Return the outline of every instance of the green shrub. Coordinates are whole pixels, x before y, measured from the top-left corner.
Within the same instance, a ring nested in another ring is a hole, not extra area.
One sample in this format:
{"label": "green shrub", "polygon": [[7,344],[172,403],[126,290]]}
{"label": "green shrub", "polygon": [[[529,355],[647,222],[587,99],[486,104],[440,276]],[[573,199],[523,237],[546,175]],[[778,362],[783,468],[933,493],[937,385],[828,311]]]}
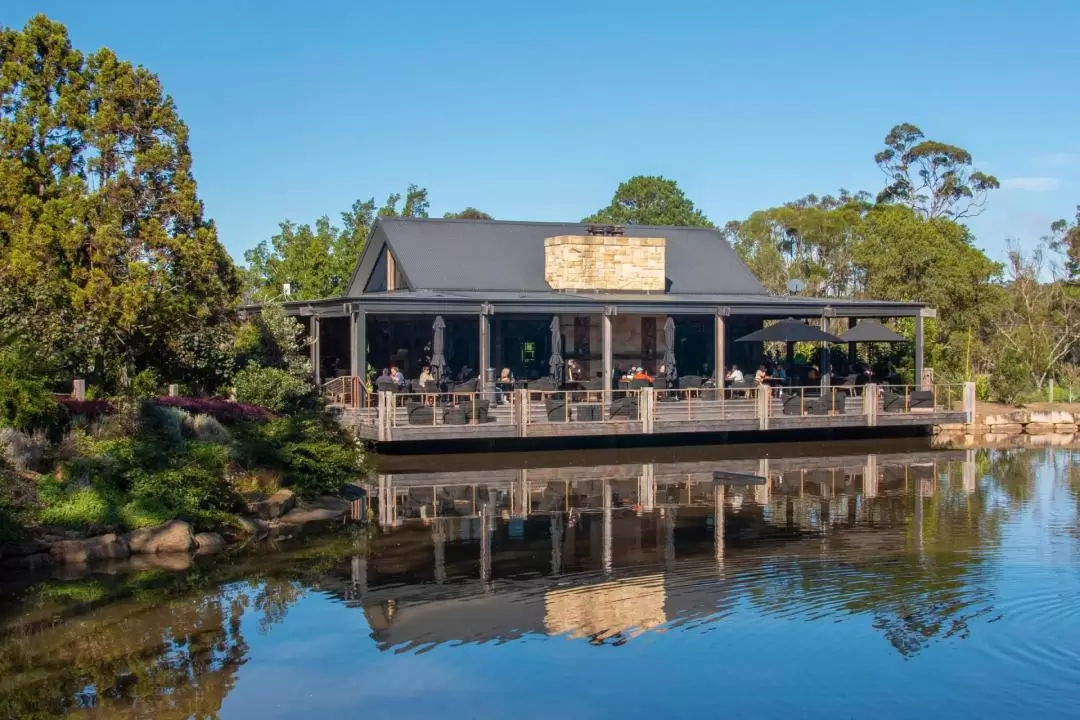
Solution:
{"label": "green shrub", "polygon": [[115,493],[97,487],[84,487],[68,492],[61,491],[41,492],[43,506],[38,517],[43,524],[90,531],[94,529],[110,527],[117,523],[117,497]]}
{"label": "green shrub", "polygon": [[978,375],[975,377],[976,393],[976,399],[980,401],[988,401],[991,397],[991,383],[990,376],[986,375]]}
{"label": "green shrub", "polygon": [[253,362],[237,373],[234,378],[234,384],[237,400],[264,407],[275,412],[291,412],[312,405],[315,398],[315,389],[312,384],[278,368],[265,367]]}
{"label": "green shrub", "polygon": [[61,414],[60,408],[53,395],[48,392],[43,379],[26,373],[19,369],[0,366],[0,426],[7,426],[23,431],[46,430],[56,428]]}
{"label": "green shrub", "polygon": [[187,424],[187,430],[192,437],[199,441],[220,444],[224,444],[229,441],[230,435],[224,426],[215,418],[205,413],[188,417]]}
{"label": "green shrub", "polygon": [[160,390],[162,386],[162,382],[160,377],[156,370],[152,368],[148,368],[139,372],[131,379],[129,387],[129,393],[132,398],[143,399],[156,397],[160,394]]}
{"label": "green shrub", "polygon": [[171,457],[168,467],[153,471],[138,469],[131,471],[130,497],[141,504],[132,508],[134,517],[140,509],[150,515],[178,517],[199,523],[213,513],[226,512],[236,508],[238,500],[226,476],[228,456],[226,448],[216,444],[191,442],[184,452]]}
{"label": "green shrub", "polygon": [[285,479],[295,492],[306,497],[338,492],[348,483],[357,479],[363,474],[362,456],[359,449],[351,439],[333,422],[322,418],[301,420],[292,419],[281,449],[285,465],[284,469]]}

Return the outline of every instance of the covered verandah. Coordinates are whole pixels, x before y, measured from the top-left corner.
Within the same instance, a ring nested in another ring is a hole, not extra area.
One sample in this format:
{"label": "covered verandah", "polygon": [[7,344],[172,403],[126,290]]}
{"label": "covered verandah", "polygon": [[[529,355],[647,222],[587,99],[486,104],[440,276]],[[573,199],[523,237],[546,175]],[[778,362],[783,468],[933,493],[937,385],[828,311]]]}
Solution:
{"label": "covered verandah", "polygon": [[[302,319],[308,331],[314,380],[321,386],[351,384],[364,394],[371,375],[396,366],[407,380],[416,380],[424,366],[432,362],[435,319],[442,319],[442,376],[450,383],[476,378],[478,392],[489,392],[504,367],[519,381],[537,381],[549,376],[553,348],[564,363],[574,360],[580,379],[598,382],[603,389],[615,389],[620,371],[640,366],[653,375],[666,356],[675,356],[679,376],[698,376],[723,389],[726,371],[735,364],[749,375],[765,359],[765,344],[736,342],[771,321],[793,318],[836,333],[855,326],[861,319],[913,318],[915,385],[929,384],[923,365],[923,319],[934,314],[919,304],[787,297],[697,296],[543,293],[497,294],[402,291],[287,305],[287,312]],[[664,325],[674,323],[671,349]],[[841,354],[832,359],[845,364],[854,359]]]}

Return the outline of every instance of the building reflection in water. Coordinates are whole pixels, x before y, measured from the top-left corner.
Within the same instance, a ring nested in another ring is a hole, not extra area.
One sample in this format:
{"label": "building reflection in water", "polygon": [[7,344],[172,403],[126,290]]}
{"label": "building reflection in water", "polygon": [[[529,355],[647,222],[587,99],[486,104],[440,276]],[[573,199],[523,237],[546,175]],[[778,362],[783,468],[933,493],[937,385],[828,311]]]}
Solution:
{"label": "building reflection in water", "polygon": [[[978,570],[973,563],[937,568],[943,577],[884,577],[872,563],[884,557],[901,558],[887,574],[924,554],[926,507],[939,492],[947,510],[956,494],[969,497],[977,491],[975,451],[850,456],[423,473],[382,474],[370,488],[383,534],[372,544],[368,583],[374,589],[361,602],[381,648],[419,647],[433,643],[509,639],[531,632],[620,643],[640,633],[701,618],[717,618],[736,595],[754,589],[758,604],[767,611],[779,605],[820,602],[823,588],[860,592],[875,583],[887,589],[868,611],[890,613],[890,604],[941,590],[957,595],[951,581]],[[807,558],[826,559],[798,573],[818,572],[816,590],[785,588],[792,562]],[[760,475],[765,484],[741,486],[713,482],[714,470]],[[868,565],[864,573],[840,580],[830,575],[829,563]],[[902,609],[909,624],[919,625],[918,613]],[[964,535],[952,532],[950,542],[963,543]]]}

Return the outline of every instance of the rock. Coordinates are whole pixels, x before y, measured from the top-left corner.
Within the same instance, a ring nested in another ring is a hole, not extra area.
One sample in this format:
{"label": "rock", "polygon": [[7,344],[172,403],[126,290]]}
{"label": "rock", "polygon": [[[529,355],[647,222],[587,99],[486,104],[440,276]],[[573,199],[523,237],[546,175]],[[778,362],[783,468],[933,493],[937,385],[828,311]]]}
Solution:
{"label": "rock", "polygon": [[1028,444],[1033,447],[1063,447],[1073,444],[1075,440],[1075,435],[1071,434],[1054,434],[1033,435],[1028,437]]}
{"label": "rock", "polygon": [[300,525],[312,522],[336,520],[341,518],[349,511],[349,502],[343,499],[334,497],[322,497],[309,503],[305,503],[280,518],[281,523],[293,525]]}
{"label": "rock", "polygon": [[947,423],[934,426],[934,432],[942,434],[951,434],[962,433],[964,430],[964,424]]}
{"label": "rock", "polygon": [[191,567],[192,562],[191,555],[186,553],[132,555],[126,562],[124,569],[128,571],[136,571],[152,569],[160,569],[172,571],[182,571]]}
{"label": "rock", "polygon": [[1029,416],[1029,423],[1035,423],[1058,424],[1075,424],[1076,420],[1073,414],[1069,412],[1059,411],[1030,411]]}
{"label": "rock", "polygon": [[194,544],[194,538],[189,524],[183,521],[173,520],[158,526],[136,530],[128,535],[127,541],[132,553],[152,554],[157,553],[185,553],[190,551]]}
{"label": "rock", "polygon": [[269,527],[266,522],[258,518],[242,516],[237,519],[237,526],[242,533],[248,535],[256,537],[264,537],[269,531]]}
{"label": "rock", "polygon": [[292,510],[296,505],[296,498],[294,493],[286,488],[277,491],[267,499],[255,502],[249,504],[248,509],[250,513],[264,520],[270,520],[278,518]]}
{"label": "rock", "polygon": [[210,554],[220,552],[226,547],[226,543],[224,539],[220,534],[214,533],[197,533],[194,538],[198,554]]}
{"label": "rock", "polygon": [[1022,434],[1024,426],[1019,423],[1010,423],[1008,424],[996,424],[990,426],[990,434],[998,434],[1013,435]]}
{"label": "rock", "polygon": [[61,541],[53,544],[50,548],[50,553],[57,562],[68,564],[76,564],[103,560],[128,558],[130,551],[129,546],[125,539],[115,534],[110,533],[105,535],[86,539]]}
{"label": "rock", "polygon": [[[1023,424],[1029,421],[1029,416],[1026,410],[1017,410],[1009,412],[987,416],[983,424],[990,426],[996,426],[1016,424]],[[991,432],[997,431],[992,428]]]}
{"label": "rock", "polygon": [[14,558],[17,557],[25,557],[49,552],[50,546],[38,540],[31,538],[16,540],[4,545],[0,545],[0,557]]}
{"label": "rock", "polygon": [[986,434],[982,437],[982,442],[989,445],[1006,445],[1018,447],[1024,445],[1026,440],[1030,440],[1032,436],[1028,436],[1020,434],[1007,434],[990,432]]}
{"label": "rock", "polygon": [[1053,433],[1055,427],[1053,423],[1031,422],[1024,426],[1024,432],[1030,435],[1043,435]]}
{"label": "rock", "polygon": [[1054,425],[1054,432],[1062,434],[1075,434],[1080,431],[1080,427],[1076,424],[1064,424],[1060,423]]}

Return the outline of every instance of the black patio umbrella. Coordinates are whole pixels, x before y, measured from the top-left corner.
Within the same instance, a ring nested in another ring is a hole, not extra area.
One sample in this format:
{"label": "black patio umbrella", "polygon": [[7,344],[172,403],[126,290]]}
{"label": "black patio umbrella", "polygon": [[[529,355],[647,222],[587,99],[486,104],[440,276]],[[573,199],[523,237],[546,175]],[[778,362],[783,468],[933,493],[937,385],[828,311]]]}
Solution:
{"label": "black patio umbrella", "polygon": [[552,378],[557,385],[561,384],[561,377],[564,364],[564,360],[562,356],[562,343],[560,319],[557,315],[553,317],[550,325],[551,335],[551,354],[549,360],[549,369]]}
{"label": "black patio umbrella", "polygon": [[853,327],[840,336],[840,340],[846,343],[877,342],[888,343],[905,342],[906,338],[881,324],[875,320],[861,320]]}
{"label": "black patio umbrella", "polygon": [[[906,338],[881,324],[875,320],[861,320],[854,327],[850,328],[841,336],[841,340],[849,344],[849,357],[854,364],[856,343],[891,343],[906,342]],[[871,364],[874,358],[871,357]]]}
{"label": "black patio umbrella", "polygon": [[776,323],[737,339],[736,342],[810,342],[839,343],[843,342],[839,337],[804,322],[790,318]]}
{"label": "black patio umbrella", "polygon": [[664,325],[665,345],[665,350],[662,363],[663,361],[668,379],[675,375],[676,356],[675,358],[674,346],[676,341],[675,328],[675,324],[672,317],[668,316]]}
{"label": "black patio umbrella", "polygon": [[431,366],[436,377],[441,379],[442,373],[446,365],[446,360],[444,356],[444,333],[446,325],[441,315],[435,317],[433,325],[433,336]]}

